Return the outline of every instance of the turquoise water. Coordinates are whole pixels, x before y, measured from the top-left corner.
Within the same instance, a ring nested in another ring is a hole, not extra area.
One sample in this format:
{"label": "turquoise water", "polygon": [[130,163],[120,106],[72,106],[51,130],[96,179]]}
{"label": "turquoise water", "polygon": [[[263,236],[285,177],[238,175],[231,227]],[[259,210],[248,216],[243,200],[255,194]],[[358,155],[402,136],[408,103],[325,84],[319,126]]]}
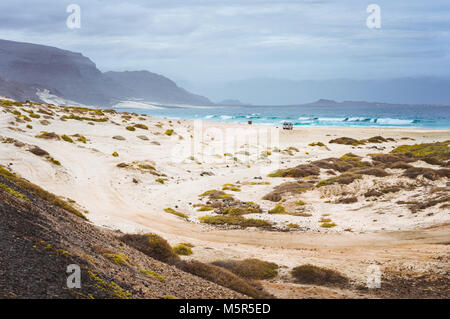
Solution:
{"label": "turquoise water", "polygon": [[450,106],[365,106],[359,107],[355,106],[347,107],[342,106],[328,107],[282,106],[209,107],[205,108],[191,108],[166,106],[155,109],[116,109],[120,111],[134,112],[157,117],[165,117],[173,119],[197,119],[211,121],[245,123],[250,120],[256,124],[279,125],[286,121],[290,121],[296,126],[333,127],[385,127],[418,128],[450,129]]}

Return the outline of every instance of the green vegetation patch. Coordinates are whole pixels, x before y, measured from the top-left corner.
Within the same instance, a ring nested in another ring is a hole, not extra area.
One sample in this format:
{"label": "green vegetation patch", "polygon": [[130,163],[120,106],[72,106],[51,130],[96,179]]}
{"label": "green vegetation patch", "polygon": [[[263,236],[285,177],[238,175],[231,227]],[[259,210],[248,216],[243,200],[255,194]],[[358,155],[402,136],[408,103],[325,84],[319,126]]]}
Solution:
{"label": "green vegetation patch", "polygon": [[64,134],[64,135],[61,136],[61,139],[65,141],[70,143],[74,143],[73,139],[70,137]]}
{"label": "green vegetation patch", "polygon": [[267,279],[271,279],[277,276],[278,272],[278,266],[276,263],[268,262],[254,258],[238,261],[232,260],[216,261],[212,263],[212,264],[226,269],[239,276],[243,278],[249,279],[262,280]]}
{"label": "green vegetation patch", "polygon": [[258,219],[247,219],[241,216],[229,216],[231,215],[215,216],[209,215],[207,216],[199,217],[199,220],[203,223],[213,225],[220,225],[239,226],[243,228],[254,227],[267,228],[273,225],[269,222],[264,220]]}
{"label": "green vegetation patch", "polygon": [[292,269],[291,274],[295,278],[296,282],[307,284],[326,285],[342,285],[348,283],[348,278],[347,278],[338,272],[333,270],[316,266],[309,264],[298,266]]}
{"label": "green vegetation patch", "polygon": [[163,133],[168,136],[172,136],[174,134],[174,130],[172,129],[168,129]]}
{"label": "green vegetation patch", "polygon": [[450,150],[449,143],[450,145],[450,140],[447,141],[434,143],[428,143],[409,145],[402,145],[398,147],[391,151],[391,153],[405,155],[406,157],[413,158],[416,160],[422,160],[430,164],[437,165],[442,165],[443,161],[448,161],[450,158]]}
{"label": "green vegetation patch", "polygon": [[163,283],[165,282],[165,277],[153,271],[152,271],[145,269],[139,269],[140,272],[148,277],[151,277]]}
{"label": "green vegetation patch", "polygon": [[192,255],[192,253],[193,253],[191,248],[183,244],[179,244],[173,247],[173,252],[178,255],[182,255],[187,256]]}
{"label": "green vegetation patch", "polygon": [[155,234],[151,233],[145,234],[127,234],[121,237],[121,240],[132,247],[151,257],[166,263],[172,264],[176,262],[179,258],[173,251],[169,243],[163,238]]}
{"label": "green vegetation patch", "polygon": [[172,214],[185,219],[188,219],[188,216],[187,215],[177,211],[171,208],[166,208],[163,210],[167,213]]}
{"label": "green vegetation patch", "polygon": [[269,214],[285,214],[287,213],[285,209],[281,204],[277,204],[274,208],[268,211]]}
{"label": "green vegetation patch", "polygon": [[31,202],[30,201],[26,196],[21,193],[17,191],[16,191],[5,184],[1,183],[0,184],[0,189],[4,190],[5,191],[16,198],[23,200],[27,202]]}

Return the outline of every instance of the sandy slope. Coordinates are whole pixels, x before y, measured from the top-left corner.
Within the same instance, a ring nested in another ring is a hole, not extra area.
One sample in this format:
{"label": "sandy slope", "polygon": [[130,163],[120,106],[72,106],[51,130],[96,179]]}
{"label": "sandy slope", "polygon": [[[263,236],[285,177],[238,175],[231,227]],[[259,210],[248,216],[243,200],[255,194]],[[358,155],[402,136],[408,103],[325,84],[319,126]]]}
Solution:
{"label": "sandy slope", "polygon": [[[196,217],[207,214],[198,212],[191,204],[199,203],[198,195],[209,189],[220,189],[225,183],[270,181],[271,185],[243,185],[241,192],[233,194],[239,199],[255,201],[265,209],[271,209],[274,204],[260,198],[284,180],[266,177],[267,173],[277,167],[290,167],[310,161],[352,152],[359,155],[391,150],[395,145],[437,141],[450,139],[450,130],[438,130],[359,128],[303,128],[292,131],[274,130],[279,143],[260,146],[251,139],[245,143],[232,143],[224,148],[225,141],[231,134],[243,135],[238,129],[249,129],[247,125],[204,122],[200,131],[196,131],[192,121],[171,121],[146,117],[141,120],[135,117],[124,124],[119,115],[109,116],[117,125],[108,122],[91,125],[84,121],[49,119],[51,125],[41,125],[38,120],[32,120],[33,129],[26,129],[25,124],[15,124],[12,114],[0,113],[0,135],[14,138],[24,143],[39,146],[62,163],[60,168],[12,144],[0,143],[0,163],[53,193],[75,200],[81,207],[89,211],[88,218],[95,224],[128,232],[150,231],[162,235],[172,243],[190,242],[195,245],[195,258],[208,261],[224,258],[243,258],[254,257],[275,262],[289,268],[306,262],[337,269],[361,284],[365,282],[367,266],[375,263],[385,268],[410,265],[412,270],[422,272],[429,267],[435,271],[448,272],[449,247],[443,244],[450,239],[449,211],[433,209],[434,216],[425,217],[425,213],[398,219],[398,215],[408,215],[398,207],[393,207],[392,202],[403,198],[401,193],[384,202],[365,206],[359,203],[337,207],[325,203],[327,194],[312,192],[301,198],[310,203],[307,210],[314,215],[310,219],[288,216],[253,216],[269,219],[282,226],[289,222],[296,222],[304,228],[300,231],[223,230],[199,224]],[[348,136],[359,139],[375,136],[393,137],[398,141],[355,148],[349,146],[330,144],[325,147],[308,147],[311,142],[326,142],[335,137]],[[34,136],[42,130],[70,135],[80,133],[88,139],[88,144],[38,139]],[[134,161],[154,165],[157,171],[166,175],[164,185],[156,182],[157,176],[137,170],[116,168],[117,163]],[[252,160],[237,154],[244,149],[257,156],[263,150],[278,147],[282,150],[291,146],[299,148],[293,155],[283,154],[277,159],[274,153],[267,158],[256,156]],[[329,213],[339,226],[334,229],[326,230],[319,228],[318,220],[324,212]],[[286,271],[271,289],[280,296],[301,297],[304,292],[287,294],[278,288],[288,276]],[[164,212],[168,206],[190,215],[190,222]],[[150,129],[131,132],[124,128],[131,123],[145,123]],[[182,153],[187,149],[192,149],[195,138],[202,148],[196,152]],[[241,160],[237,162],[220,155],[228,151]],[[171,137],[164,135],[164,130],[173,128],[177,134]],[[373,185],[363,180],[357,187],[370,189]],[[204,171],[213,172],[214,176],[199,176]],[[399,141],[403,137],[414,137],[415,141]],[[125,137],[125,142],[111,138],[118,135]],[[438,181],[432,186],[445,186],[446,181]],[[149,141],[138,139],[139,134],[147,136]],[[264,132],[267,127],[251,126]],[[437,256],[444,258],[444,263],[436,261]],[[342,232],[350,226],[354,232]],[[115,151],[119,153],[119,157],[110,156]],[[162,129],[154,125],[162,122]],[[161,145],[153,145],[151,141],[157,141]],[[231,128],[225,135],[220,133]],[[215,129],[221,134],[213,134]],[[354,294],[343,294],[350,297]]]}

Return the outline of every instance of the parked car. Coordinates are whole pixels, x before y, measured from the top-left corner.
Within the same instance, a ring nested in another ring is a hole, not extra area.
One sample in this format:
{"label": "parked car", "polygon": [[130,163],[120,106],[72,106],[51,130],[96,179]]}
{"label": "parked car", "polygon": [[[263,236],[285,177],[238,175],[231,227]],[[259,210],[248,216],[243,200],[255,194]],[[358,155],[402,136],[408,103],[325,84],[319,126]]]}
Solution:
{"label": "parked car", "polygon": [[292,130],[293,128],[293,123],[291,122],[284,122],[283,125],[283,129],[286,130]]}

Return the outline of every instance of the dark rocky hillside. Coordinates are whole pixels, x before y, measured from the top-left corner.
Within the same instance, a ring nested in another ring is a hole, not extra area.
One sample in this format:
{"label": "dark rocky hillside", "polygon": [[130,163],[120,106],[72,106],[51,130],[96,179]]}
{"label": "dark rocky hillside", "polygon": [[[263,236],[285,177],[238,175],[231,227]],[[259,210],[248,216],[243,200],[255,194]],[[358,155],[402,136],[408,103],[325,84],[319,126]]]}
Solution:
{"label": "dark rocky hillside", "polygon": [[[190,274],[184,272],[172,266],[153,259],[130,247],[118,239],[120,233],[98,228],[76,215],[54,204],[42,198],[52,198],[44,195],[37,196],[33,185],[19,178],[9,176],[8,172],[0,166],[0,298],[234,298],[242,295]],[[80,265],[82,274],[81,289],[68,289],[66,284],[67,275],[66,271],[69,264]]]}
{"label": "dark rocky hillside", "polygon": [[[0,40],[0,77],[10,81],[10,86],[0,85],[0,94],[19,100],[31,100],[40,102],[36,95],[35,86],[47,89],[60,97],[80,103],[90,105],[108,106],[127,99],[144,99],[152,102],[165,103],[194,104],[203,105],[212,104],[208,99],[188,92],[178,86],[172,81],[163,76],[146,71],[134,72],[116,72],[102,73],[93,61],[79,53],[48,46],[4,40]],[[18,90],[24,90],[20,96],[16,94]]]}

